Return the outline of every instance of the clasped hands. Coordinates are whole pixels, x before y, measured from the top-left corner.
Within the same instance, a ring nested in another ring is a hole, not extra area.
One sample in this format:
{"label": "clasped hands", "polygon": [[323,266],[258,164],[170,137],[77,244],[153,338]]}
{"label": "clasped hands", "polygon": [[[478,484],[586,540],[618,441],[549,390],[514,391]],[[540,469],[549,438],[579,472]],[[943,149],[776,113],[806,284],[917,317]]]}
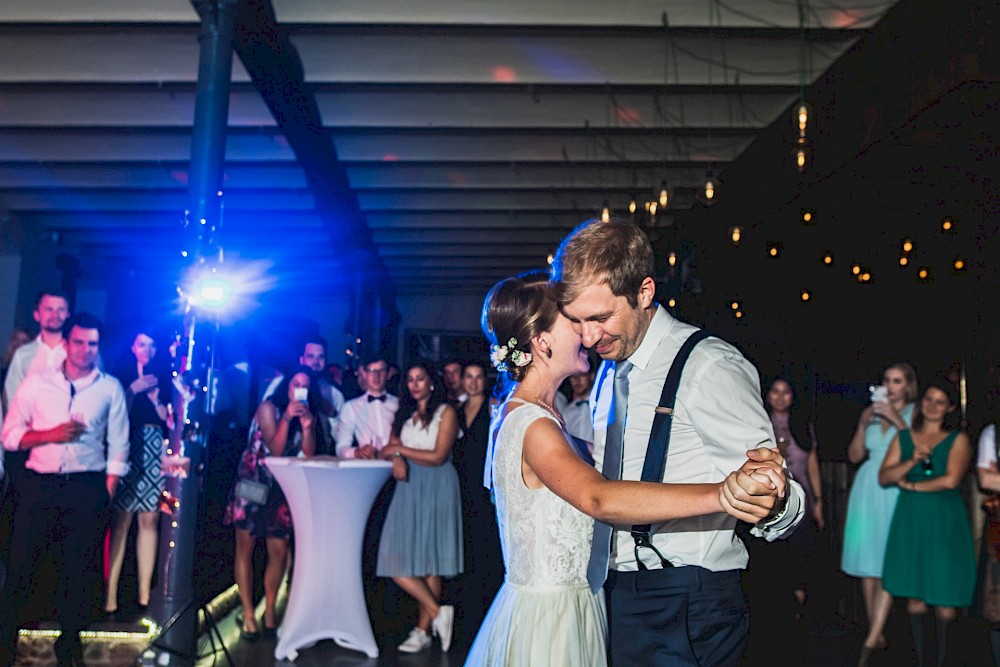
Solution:
{"label": "clasped hands", "polygon": [[776,448],[761,448],[747,450],[747,460],[740,469],[729,474],[720,487],[719,499],[724,511],[738,519],[751,523],[756,523],[767,518],[781,509],[785,503],[787,481],[786,472],[783,466],[784,460]]}

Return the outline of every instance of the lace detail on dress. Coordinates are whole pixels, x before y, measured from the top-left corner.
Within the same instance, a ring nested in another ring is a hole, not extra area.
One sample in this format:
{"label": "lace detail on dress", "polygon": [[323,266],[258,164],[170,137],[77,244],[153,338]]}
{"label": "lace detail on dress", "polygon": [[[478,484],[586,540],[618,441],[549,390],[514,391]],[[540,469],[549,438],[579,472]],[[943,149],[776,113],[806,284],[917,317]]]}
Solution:
{"label": "lace detail on dress", "polygon": [[524,485],[521,470],[521,456],[524,434],[529,425],[539,418],[556,420],[538,405],[526,403],[507,414],[497,433],[493,464],[494,482],[501,538],[508,581],[514,585],[531,587],[578,586],[587,584],[586,575],[593,529],[593,519],[573,507],[546,488],[530,489]]}

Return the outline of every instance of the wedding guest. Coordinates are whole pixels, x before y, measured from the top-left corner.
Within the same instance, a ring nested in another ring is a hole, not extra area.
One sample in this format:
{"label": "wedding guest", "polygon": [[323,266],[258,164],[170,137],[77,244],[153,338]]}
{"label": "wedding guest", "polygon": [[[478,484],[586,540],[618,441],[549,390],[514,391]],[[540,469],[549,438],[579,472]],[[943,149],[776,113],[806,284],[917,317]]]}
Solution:
{"label": "wedding guest", "polygon": [[170,379],[165,367],[153,367],[157,349],[153,338],[141,330],[136,335],[131,346],[132,362],[118,374],[118,379],[127,385],[126,398],[129,414],[130,469],[124,477],[113,504],[113,521],[110,544],[110,561],[105,592],[104,611],[107,618],[115,621],[118,610],[118,586],[125,555],[127,539],[134,517],[138,524],[136,541],[137,577],[137,610],[139,618],[144,618],[148,605],[158,546],[159,502],[164,486],[161,470],[161,459],[164,452],[163,441],[167,432],[167,404],[170,398]]}
{"label": "wedding guest", "polygon": [[468,396],[458,409],[461,434],[453,451],[453,462],[458,474],[462,502],[464,573],[455,582],[457,601],[463,613],[461,626],[456,629],[456,637],[471,640],[502,583],[504,571],[496,513],[489,490],[483,486],[484,465],[486,457],[491,409],[486,390],[486,375],[484,367],[477,361],[465,366],[462,377],[464,393]]}
{"label": "wedding guest", "polygon": [[983,430],[978,441],[977,475],[981,490],[987,495],[983,505],[986,512],[983,539],[983,562],[980,586],[983,616],[991,625],[989,634],[995,667],[1000,667],[1000,469],[998,469],[998,444],[996,423],[990,423]]}
{"label": "wedding guest", "polygon": [[[283,379],[271,396],[260,404],[255,416],[258,427],[239,464],[238,477],[225,512],[224,524],[235,527],[235,548],[234,571],[242,605],[242,637],[249,641],[274,636],[277,627],[276,612],[277,593],[288,564],[289,542],[292,532],[291,514],[285,496],[264,463],[266,456],[313,457],[318,443],[328,436],[325,431],[325,420],[321,418],[323,399],[311,369],[303,365]],[[265,539],[268,559],[264,576],[265,606],[263,632],[258,626],[253,604],[253,553],[259,538]]]}
{"label": "wedding guest", "polygon": [[450,649],[455,608],[442,603],[442,578],[460,575],[463,567],[461,501],[458,476],[450,459],[458,432],[458,419],[455,408],[447,403],[443,386],[434,384],[434,374],[426,361],[409,364],[405,374],[406,390],[394,419],[389,444],[381,450],[382,457],[393,462],[393,476],[398,482],[385,521],[379,546],[376,573],[380,577],[389,577],[419,604],[417,624],[397,650],[406,653],[417,653],[430,647],[432,632],[440,637],[442,650],[446,652]]}
{"label": "wedding guest", "polygon": [[456,360],[448,360],[443,364],[441,375],[446,393],[446,399],[457,407],[465,400],[465,396],[463,384],[463,368],[462,363]]}
{"label": "wedding guest", "polygon": [[32,588],[38,564],[51,556],[60,575],[56,596],[61,601],[57,610],[61,633],[54,646],[60,663],[83,662],[79,633],[89,621],[96,606],[100,547],[107,521],[106,511],[121,478],[128,470],[129,451],[127,406],[124,392],[118,380],[98,369],[97,360],[104,325],[93,315],[78,313],[66,321],[67,335],[65,358],[56,369],[42,369],[28,374],[13,397],[2,430],[3,447],[8,451],[27,450],[29,454],[13,525],[9,582],[0,598],[0,664],[12,664],[19,615]]}
{"label": "wedding guest", "polygon": [[873,402],[861,412],[853,437],[848,446],[848,457],[851,463],[861,463],[854,480],[849,497],[845,525],[841,569],[849,575],[862,578],[862,588],[869,626],[859,654],[858,665],[864,667],[869,663],[873,652],[886,649],[888,645],[884,632],[892,604],[892,596],[883,588],[882,579],[887,535],[898,495],[896,486],[884,487],[878,482],[878,472],[890,444],[899,431],[909,428],[914,412],[914,401],[917,395],[917,383],[915,371],[909,363],[899,362],[891,365],[884,371],[881,388],[873,392]]}
{"label": "wedding guest", "polygon": [[337,456],[341,458],[375,459],[378,455],[378,451],[388,443],[394,418],[399,405],[399,398],[386,392],[386,384],[388,377],[389,365],[385,358],[380,355],[371,356],[359,369],[358,376],[365,391],[362,395],[347,402],[341,413],[341,418],[335,438]]}
{"label": "wedding guest", "polygon": [[4,394],[7,405],[11,403],[18,388],[28,374],[40,370],[50,370],[58,368],[66,358],[63,327],[69,316],[69,303],[67,297],[59,290],[45,290],[38,294],[33,312],[33,317],[40,327],[39,335],[32,341],[18,348],[11,359],[4,381]]}
{"label": "wedding guest", "polygon": [[967,473],[972,452],[968,436],[953,424],[958,402],[957,391],[951,382],[942,378],[927,382],[914,415],[912,429],[902,430],[893,438],[878,474],[881,485],[897,485],[901,490],[889,530],[883,572],[883,586],[891,595],[907,598],[907,608],[918,666],[925,665],[925,618],[929,606],[933,606],[936,619],[937,666],[946,664],[949,626],[956,620],[958,609],[971,605],[974,595],[976,568],[971,530],[960,486]]}

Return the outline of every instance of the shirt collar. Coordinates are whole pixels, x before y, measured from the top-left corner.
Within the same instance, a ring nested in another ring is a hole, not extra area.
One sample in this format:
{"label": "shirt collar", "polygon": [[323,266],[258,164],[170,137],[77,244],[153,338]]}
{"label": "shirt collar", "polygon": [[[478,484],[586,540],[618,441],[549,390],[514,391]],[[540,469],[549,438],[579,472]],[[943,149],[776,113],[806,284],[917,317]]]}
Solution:
{"label": "shirt collar", "polygon": [[93,370],[88,375],[72,380],[67,376],[65,374],[65,362],[56,369],[56,373],[65,380],[77,387],[82,388],[90,386],[99,380],[102,375],[102,372],[96,364]]}
{"label": "shirt collar", "polygon": [[661,341],[671,330],[675,321],[663,307],[657,304],[656,310],[639,346],[628,359],[633,365],[644,371],[651,360]]}

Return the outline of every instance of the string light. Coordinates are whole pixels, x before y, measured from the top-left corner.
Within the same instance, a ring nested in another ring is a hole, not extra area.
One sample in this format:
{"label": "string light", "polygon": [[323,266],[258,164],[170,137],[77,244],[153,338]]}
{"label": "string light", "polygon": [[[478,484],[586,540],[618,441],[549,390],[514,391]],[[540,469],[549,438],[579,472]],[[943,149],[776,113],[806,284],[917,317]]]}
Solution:
{"label": "string light", "polygon": [[801,301],[806,302],[810,300],[811,296],[810,292],[807,290],[802,290],[800,295]]}
{"label": "string light", "polygon": [[550,265],[554,262],[554,257],[551,253],[547,255],[546,263]]}
{"label": "string light", "polygon": [[852,266],[852,274],[856,276],[860,275],[861,271],[861,269],[860,265],[856,264]]}
{"label": "string light", "polygon": [[907,266],[909,261],[907,257],[904,256],[899,258],[899,264],[902,268]]}
{"label": "string light", "polygon": [[808,169],[812,161],[812,150],[804,138],[799,138],[792,150],[792,157],[796,170],[800,173],[805,173]]}
{"label": "string light", "polygon": [[677,303],[676,299],[672,298],[669,298],[667,303],[668,307],[673,308],[675,307]]}
{"label": "string light", "polygon": [[655,217],[657,212],[658,206],[657,201],[653,201],[649,203],[648,211],[649,209],[650,216]]}
{"label": "string light", "polygon": [[696,194],[698,201],[707,207],[713,206],[717,202],[720,188],[719,184],[712,169],[708,169],[704,180],[700,183]]}
{"label": "string light", "polygon": [[830,252],[826,252],[822,258],[822,262],[826,265],[828,266],[832,265],[833,260],[833,256]]}
{"label": "string light", "polygon": [[816,214],[813,209],[802,209],[801,214],[803,223],[810,224],[815,221]]}
{"label": "string light", "polygon": [[942,230],[947,232],[948,231],[952,231],[954,227],[954,223],[953,219],[949,217],[945,217],[942,221]]}
{"label": "string light", "polygon": [[673,199],[673,192],[671,187],[667,184],[666,180],[662,180],[660,186],[657,199],[660,208],[665,210],[669,206]]}
{"label": "string light", "polygon": [[929,278],[929,271],[927,267],[921,267],[918,271],[918,279],[925,280]]}
{"label": "string light", "polygon": [[734,316],[738,319],[742,318],[743,316],[743,312],[739,310],[737,310],[736,312],[735,310]]}
{"label": "string light", "polygon": [[634,194],[630,200],[628,209],[630,214],[634,214],[637,209],[637,204]]}
{"label": "string light", "polygon": [[609,222],[611,215],[609,207],[606,201],[601,212],[601,218],[602,222]]}
{"label": "string light", "polygon": [[768,253],[770,257],[775,258],[779,257],[781,248],[779,243],[769,243],[768,246]]}
{"label": "string light", "polygon": [[677,261],[677,252],[672,251],[667,254],[668,265],[672,267],[676,265]]}
{"label": "string light", "polygon": [[953,268],[957,271],[961,271],[965,269],[966,265],[963,259],[959,257],[954,260],[953,264]]}
{"label": "string light", "polygon": [[907,253],[911,252],[913,248],[913,244],[911,240],[905,238],[902,243],[902,250]]}
{"label": "string light", "polygon": [[859,277],[861,282],[867,283],[871,281],[871,274],[868,272],[863,272]]}
{"label": "string light", "polygon": [[730,239],[733,244],[738,246],[741,240],[742,236],[742,230],[740,226],[735,226],[730,228],[729,232],[730,236]]}
{"label": "string light", "polygon": [[737,301],[733,301],[730,305],[732,310],[739,310],[740,306],[739,302]]}

